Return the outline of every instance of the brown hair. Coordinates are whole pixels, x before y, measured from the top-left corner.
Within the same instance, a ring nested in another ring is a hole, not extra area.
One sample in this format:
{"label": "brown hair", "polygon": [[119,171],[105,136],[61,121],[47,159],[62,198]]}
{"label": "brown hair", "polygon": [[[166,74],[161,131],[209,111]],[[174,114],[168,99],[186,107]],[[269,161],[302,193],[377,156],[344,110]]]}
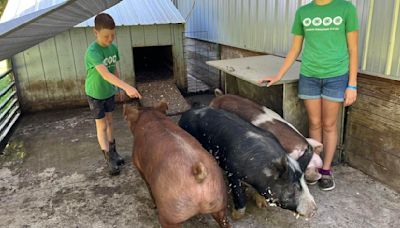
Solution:
{"label": "brown hair", "polygon": [[112,17],[108,14],[104,13],[99,13],[95,18],[95,28],[98,32],[99,31],[102,29],[115,29],[115,23]]}

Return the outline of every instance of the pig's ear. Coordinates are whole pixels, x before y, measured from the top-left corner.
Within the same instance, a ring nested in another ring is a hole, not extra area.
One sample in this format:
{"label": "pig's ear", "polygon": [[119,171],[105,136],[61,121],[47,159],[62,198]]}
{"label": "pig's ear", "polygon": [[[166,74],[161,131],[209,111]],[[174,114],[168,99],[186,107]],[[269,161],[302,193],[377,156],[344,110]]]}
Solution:
{"label": "pig's ear", "polygon": [[123,107],[123,113],[124,119],[132,123],[135,123],[137,120],[139,116],[139,111],[137,107],[136,106],[132,106],[127,104],[124,104]]}
{"label": "pig's ear", "polygon": [[320,155],[323,150],[323,144],[314,139],[310,138],[306,138],[307,142],[310,144],[313,149],[313,152],[319,155]]}
{"label": "pig's ear", "polygon": [[221,90],[217,88],[217,89],[214,90],[214,93],[215,97],[221,96],[224,95],[224,92]]}
{"label": "pig's ear", "polygon": [[[314,154],[313,149],[311,145],[308,145],[307,149],[303,154],[303,155],[298,158],[297,161],[299,165],[302,172],[305,172]],[[317,154],[316,156],[318,156]]]}
{"label": "pig's ear", "polygon": [[155,109],[161,112],[162,113],[166,114],[166,110],[168,110],[168,106],[166,100],[164,99],[163,98],[157,106],[155,106]]}
{"label": "pig's ear", "polygon": [[281,158],[275,159],[272,162],[273,166],[275,170],[274,171],[274,179],[279,179],[285,176],[288,176],[288,157],[286,156],[282,156]]}

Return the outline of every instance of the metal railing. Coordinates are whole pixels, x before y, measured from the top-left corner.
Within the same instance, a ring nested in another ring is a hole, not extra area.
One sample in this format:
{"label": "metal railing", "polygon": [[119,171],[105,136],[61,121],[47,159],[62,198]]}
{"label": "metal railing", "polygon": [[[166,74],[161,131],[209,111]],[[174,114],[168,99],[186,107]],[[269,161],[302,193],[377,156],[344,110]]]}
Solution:
{"label": "metal railing", "polygon": [[12,69],[11,69],[0,75],[0,144],[4,145],[4,141],[9,135],[10,131],[20,116],[21,114],[16,89],[15,82]]}

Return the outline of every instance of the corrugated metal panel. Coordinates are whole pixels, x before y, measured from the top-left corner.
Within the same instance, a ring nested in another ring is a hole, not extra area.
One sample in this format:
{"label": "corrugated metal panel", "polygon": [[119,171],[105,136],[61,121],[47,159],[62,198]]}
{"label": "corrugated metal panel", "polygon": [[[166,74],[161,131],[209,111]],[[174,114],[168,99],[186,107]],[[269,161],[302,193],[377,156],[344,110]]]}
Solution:
{"label": "corrugated metal panel", "polygon": [[306,3],[311,1],[275,0],[221,0],[217,1],[203,0],[178,0],[178,6],[180,11],[187,21],[186,28],[187,36],[197,38],[250,50],[273,53],[280,55],[284,55],[289,47],[291,42],[290,30],[295,11],[302,2]]}
{"label": "corrugated metal panel", "polygon": [[36,12],[47,8],[52,7],[61,3],[63,3],[67,1],[68,0],[43,0],[39,1],[35,0],[9,0],[5,9],[1,17],[0,22],[1,23],[29,14],[34,13],[38,13]]}
{"label": "corrugated metal panel", "polygon": [[368,32],[368,27],[366,27],[364,43],[363,63],[361,67],[362,71],[366,73],[398,80],[400,79],[400,32],[399,23],[400,0],[375,1],[371,0],[368,2],[374,4],[370,11],[369,7],[367,13],[371,13],[371,26]]}
{"label": "corrugated metal panel", "polygon": [[[289,51],[291,44],[291,27],[296,9],[300,6],[311,2],[311,0],[195,0],[176,0],[179,10],[187,21],[186,28],[186,36],[258,52],[263,52],[283,56]],[[400,4],[400,0],[388,0],[384,1],[372,0],[350,0],[357,8],[360,24],[359,47],[359,66],[362,72],[393,79],[400,80],[400,16],[396,16],[400,10],[396,7]],[[371,4],[373,5],[371,27],[369,33],[367,27]],[[366,67],[361,69],[364,61]]]}
{"label": "corrugated metal panel", "polygon": [[[119,0],[111,0],[107,1],[93,0],[70,0],[54,5],[50,7],[37,10],[27,14],[19,14],[20,16],[0,24],[0,60],[8,58],[17,53],[71,28],[78,23],[89,18],[121,1]],[[7,7],[13,8],[13,6],[10,2]]]}
{"label": "corrugated metal panel", "polygon": [[[182,23],[186,22],[171,0],[125,0],[105,11],[113,17],[117,25],[144,25],[161,24]],[[68,0],[10,0],[1,18],[1,22],[2,22],[46,8],[66,1]],[[94,17],[77,25],[77,27],[94,26]]]}
{"label": "corrugated metal panel", "polygon": [[[116,25],[123,25],[127,26],[134,25],[141,25],[164,24],[185,23],[184,19],[171,0],[125,0],[113,7],[105,11],[105,12],[110,14],[114,18]],[[78,25],[76,27],[94,26],[94,18],[92,18]]]}

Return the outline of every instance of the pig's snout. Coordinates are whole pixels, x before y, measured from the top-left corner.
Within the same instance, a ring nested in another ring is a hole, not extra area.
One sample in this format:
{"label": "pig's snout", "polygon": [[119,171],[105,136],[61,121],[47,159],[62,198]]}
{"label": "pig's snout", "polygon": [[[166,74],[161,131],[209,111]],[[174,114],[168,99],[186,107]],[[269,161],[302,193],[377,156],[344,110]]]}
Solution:
{"label": "pig's snout", "polygon": [[310,193],[308,187],[305,182],[304,177],[302,177],[300,181],[301,187],[302,187],[302,191],[298,202],[299,202],[297,207],[296,210],[299,214],[307,218],[311,218],[312,217],[316,214],[317,208],[316,204],[313,197]]}
{"label": "pig's snout", "polygon": [[305,176],[306,180],[310,182],[314,182],[320,179],[321,178],[321,174],[318,172],[318,168],[322,168],[323,163],[321,158],[318,154],[314,153],[310,162],[305,172]]}
{"label": "pig's snout", "polygon": [[311,183],[312,183],[319,180],[320,179],[322,175],[319,173],[317,168],[315,167],[309,167],[306,169],[305,176],[306,180]]}
{"label": "pig's snout", "polygon": [[296,210],[300,215],[305,217],[307,218],[311,218],[315,215],[317,211],[317,207],[313,199],[311,203],[311,201],[309,202],[305,205],[299,204],[299,205]]}

